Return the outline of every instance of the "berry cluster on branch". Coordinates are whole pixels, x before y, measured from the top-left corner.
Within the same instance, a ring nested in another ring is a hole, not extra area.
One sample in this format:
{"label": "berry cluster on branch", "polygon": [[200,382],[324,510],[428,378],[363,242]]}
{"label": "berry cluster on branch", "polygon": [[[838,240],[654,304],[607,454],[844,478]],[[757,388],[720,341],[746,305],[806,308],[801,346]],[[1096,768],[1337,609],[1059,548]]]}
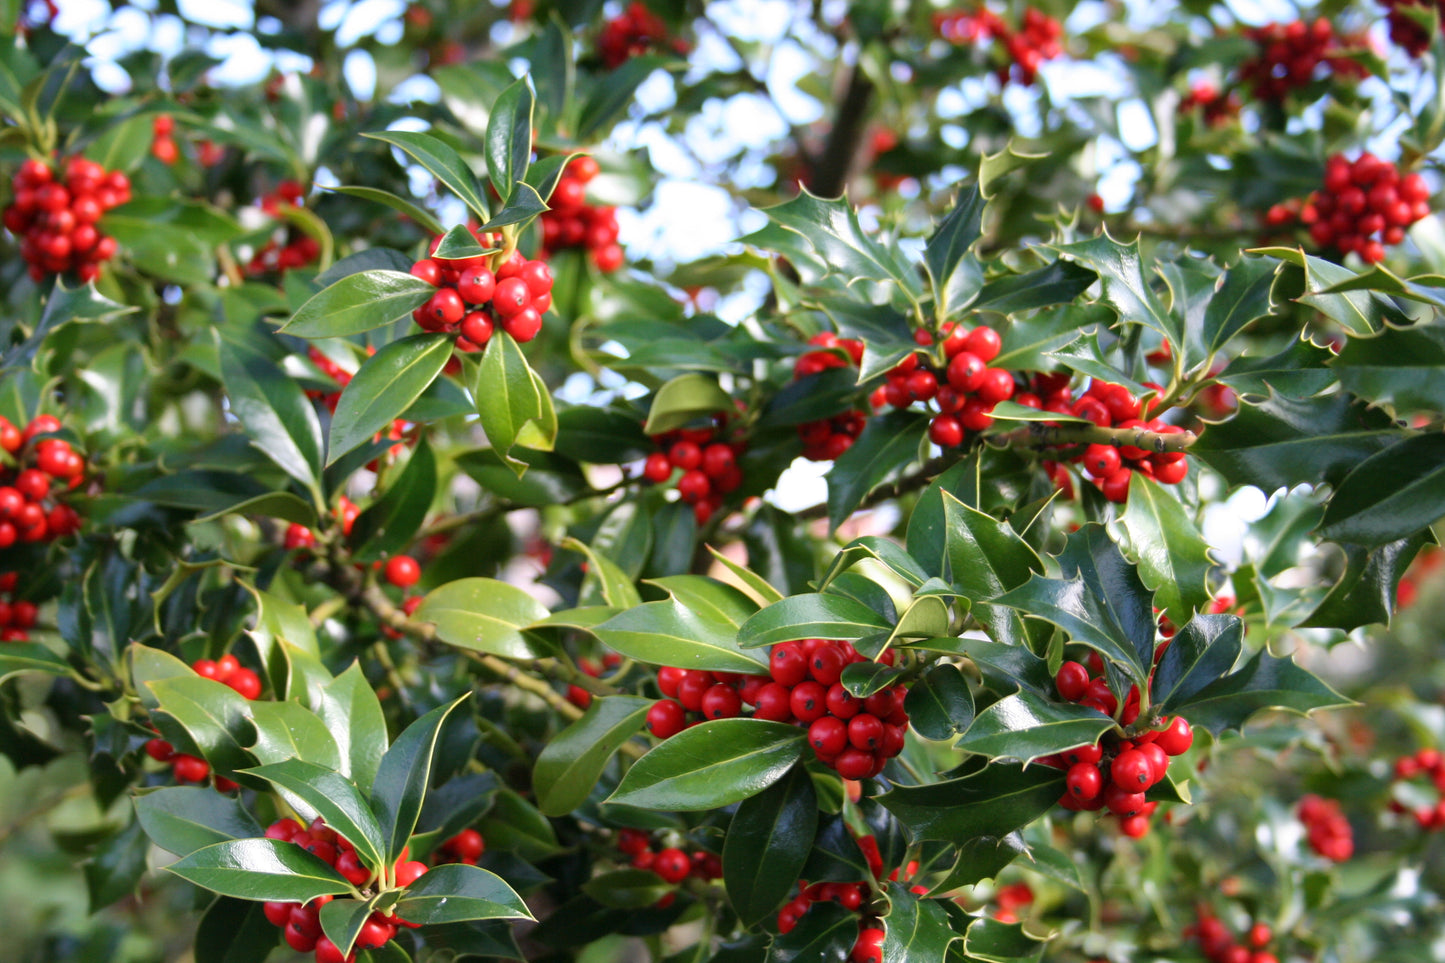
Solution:
{"label": "berry cluster on branch", "polygon": [[1445,830],[1445,755],[1436,749],[1427,747],[1412,754],[1398,758],[1394,764],[1391,809],[1398,813],[1408,813],[1419,828],[1426,830]]}
{"label": "berry cluster on branch", "polygon": [[117,249],[116,239],[100,233],[97,223],[106,212],[131,200],[130,180],[122,171],[107,172],[99,164],[78,155],[64,163],[64,179],[46,163],[32,158],[23,163],[12,180],[14,198],[3,214],[4,227],[21,240],[20,251],[33,281],[42,282],[47,276],[72,272],[82,281],[94,281],[99,275],[101,264],[113,257]]}
{"label": "berry cluster on branch", "polygon": [[579,156],[569,162],[548,200],[549,208],[538,217],[542,238],[538,259],[549,260],[553,252],[568,249],[582,249],[588,251],[595,266],[605,274],[621,268],[625,254],[618,243],[619,229],[615,207],[588,204],[586,200],[586,186],[599,172],[598,162],[590,156]]}
{"label": "berry cluster on branch", "polygon": [[[498,325],[519,344],[533,340],[542,329],[542,315],[550,308],[553,279],[550,267],[543,260],[531,260],[515,250],[503,261],[498,251],[466,258],[441,258],[435,256],[441,237],[432,242],[431,257],[414,262],[409,273],[439,288],[431,298],[411,314],[418,325],[425,331],[457,333],[457,350],[470,353],[485,347]],[[484,248],[493,249],[498,238],[474,231],[477,240]]]}
{"label": "berry cluster on branch", "polygon": [[693,506],[695,517],[699,525],[704,524],[721,508],[724,498],[742,486],[745,477],[737,460],[747,451],[747,438],[737,431],[728,432],[729,416],[724,411],[714,415],[712,426],[704,428],[683,428],[657,435],[653,439],[660,449],[650,454],[643,465],[643,477],[655,484],[665,484],[678,472],[676,490],[683,501]]}
{"label": "berry cluster on branch", "polygon": [[1310,794],[1302,798],[1296,808],[1296,815],[1306,828],[1307,839],[1311,847],[1318,855],[1338,863],[1348,860],[1354,853],[1353,832],[1337,801]]}
{"label": "berry cluster on branch", "polygon": [[50,415],[39,415],[30,421],[23,431],[0,415],[0,449],[10,458],[10,464],[0,464],[0,549],[7,549],[17,544],[40,543],[66,537],[80,531],[80,518],[74,509],[59,499],[63,493],[80,485],[84,478],[85,460],[65,439],[49,437],[63,428],[58,419]]}
{"label": "berry cluster on branch", "polygon": [[1338,34],[1328,18],[1320,17],[1310,24],[1300,19],[1289,23],[1273,23],[1246,29],[1243,34],[1258,46],[1258,54],[1240,68],[1240,80],[1250,87],[1255,99],[1279,104],[1294,90],[1305,87],[1327,75],[1348,81],[1360,80],[1368,76],[1368,69],[1354,57],[1353,51],[1366,46],[1364,36]]}

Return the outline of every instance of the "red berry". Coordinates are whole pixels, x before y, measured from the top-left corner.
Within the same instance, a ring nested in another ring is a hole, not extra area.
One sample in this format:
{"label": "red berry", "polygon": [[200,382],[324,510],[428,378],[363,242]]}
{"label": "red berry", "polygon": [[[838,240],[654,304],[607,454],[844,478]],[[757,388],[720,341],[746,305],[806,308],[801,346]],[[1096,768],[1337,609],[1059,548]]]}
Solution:
{"label": "red berry", "polygon": [[732,686],[719,682],[707,689],[703,696],[701,710],[704,716],[709,719],[734,718],[741,714],[741,698]]}
{"label": "red berry", "polygon": [[776,682],[768,682],[758,690],[754,718],[782,722],[792,721],[791,696],[791,689]]}
{"label": "red berry", "polygon": [[1098,797],[1103,788],[1103,777],[1097,766],[1091,763],[1079,762],[1070,767],[1066,775],[1066,787],[1069,794],[1080,801],[1088,802]]}
{"label": "red berry", "polygon": [[497,288],[497,279],[491,270],[485,266],[472,266],[464,270],[456,282],[457,292],[466,303],[473,305],[483,305],[491,300]]}
{"label": "red berry", "polygon": [[398,555],[390,558],[385,565],[384,573],[386,580],[396,587],[405,589],[419,582],[421,572],[419,563],[412,557],[405,555]]}
{"label": "red berry", "polygon": [[428,868],[426,864],[418,861],[399,862],[394,871],[394,876],[396,884],[403,887],[409,885],[426,872]]}
{"label": "red berry", "polygon": [[825,702],[829,713],[841,720],[848,720],[863,710],[864,702],[851,693],[839,682],[832,685],[828,688]]}
{"label": "red berry", "polygon": [[1001,339],[997,332],[985,326],[979,326],[967,334],[963,349],[987,364],[995,359],[1001,350]]}
{"label": "red berry", "polygon": [[932,419],[929,426],[928,433],[930,441],[942,448],[956,447],[962,444],[965,432],[962,425],[958,419],[948,414],[940,414]]}
{"label": "red berry", "polygon": [[835,757],[849,745],[847,726],[842,720],[831,715],[825,715],[813,721],[809,728],[808,737],[809,742],[820,757]]}
{"label": "red berry", "polygon": [[797,685],[807,677],[808,667],[807,661],[800,646],[795,642],[784,642],[773,646],[770,656],[770,673],[774,681],[789,688]]}
{"label": "red berry", "polygon": [[648,711],[646,718],[647,727],[657,738],[666,739],[682,731],[686,725],[686,711],[680,703],[669,699],[664,699],[654,704]]}
{"label": "red berry", "polygon": [[986,370],[985,363],[971,352],[963,351],[953,357],[948,366],[946,374],[949,385],[960,394],[972,394],[978,389],[984,378]]}
{"label": "red berry", "polygon": [[1154,744],[1164,751],[1168,756],[1176,756],[1188,751],[1193,741],[1193,733],[1190,724],[1181,716],[1174,716],[1167,728],[1161,731]]}
{"label": "red berry", "polygon": [[794,686],[790,694],[790,711],[795,718],[804,723],[810,723],[824,716],[827,712],[827,688],[817,681],[807,680]]}
{"label": "red berry", "polygon": [[505,319],[513,317],[521,312],[531,304],[532,296],[525,282],[517,277],[509,277],[498,282],[492,297],[492,304],[499,317]]}
{"label": "red berry", "polygon": [[670,478],[674,468],[673,464],[666,455],[660,452],[654,452],[649,455],[644,464],[643,475],[651,482],[660,484],[665,482]]}
{"label": "red berry", "polygon": [[258,673],[248,668],[242,667],[235,670],[226,681],[227,685],[246,699],[254,701],[260,696],[263,688]]}
{"label": "red berry", "polygon": [[503,320],[503,327],[507,334],[519,343],[526,343],[532,341],[541,331],[543,324],[541,315],[534,305],[530,304],[512,316]]}
{"label": "red berry", "polygon": [[191,755],[177,754],[172,761],[173,771],[176,779],[182,782],[202,783],[209,777],[210,767],[205,760]]}
{"label": "red berry", "polygon": [[1072,702],[1079,701],[1084,695],[1090,681],[1089,673],[1086,667],[1078,662],[1066,661],[1061,666],[1055,678],[1056,687],[1061,697]]}
{"label": "red berry", "polygon": [[873,768],[874,760],[873,753],[850,746],[840,753],[834,763],[834,768],[844,779],[860,780],[868,777]]}
{"label": "red berry", "polygon": [[880,748],[883,740],[883,724],[881,720],[868,713],[861,713],[852,717],[848,722],[848,732],[849,742],[857,749],[872,752]]}

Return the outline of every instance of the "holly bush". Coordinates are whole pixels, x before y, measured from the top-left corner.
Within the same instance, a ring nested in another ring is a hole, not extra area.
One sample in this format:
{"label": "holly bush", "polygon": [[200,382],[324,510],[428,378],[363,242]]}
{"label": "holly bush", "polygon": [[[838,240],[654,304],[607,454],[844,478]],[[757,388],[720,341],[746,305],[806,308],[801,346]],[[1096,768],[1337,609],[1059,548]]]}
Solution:
{"label": "holly bush", "polygon": [[1445,763],[1433,525],[1445,515],[1445,236],[1431,202],[1441,188],[1445,55],[1437,0],[1287,7],[1270,23],[1209,0],[1148,9],[1102,4],[548,2],[261,3],[213,11],[167,1],[78,7],[0,2],[0,158],[4,171],[0,387],[0,841],[8,960],[665,960],[671,963],[1427,960],[1445,940]]}

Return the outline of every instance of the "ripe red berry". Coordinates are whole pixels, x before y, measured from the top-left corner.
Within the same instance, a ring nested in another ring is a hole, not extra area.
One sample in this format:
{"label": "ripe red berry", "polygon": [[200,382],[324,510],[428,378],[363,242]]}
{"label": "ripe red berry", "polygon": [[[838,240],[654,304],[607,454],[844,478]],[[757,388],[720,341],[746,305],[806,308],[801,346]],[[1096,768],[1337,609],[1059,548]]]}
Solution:
{"label": "ripe red berry", "polygon": [[226,681],[228,686],[248,700],[256,700],[262,693],[262,684],[256,672],[248,668],[242,667],[234,671]]}
{"label": "ripe red berry", "polygon": [[666,739],[682,731],[686,724],[686,712],[681,704],[668,698],[654,704],[647,712],[646,725],[655,737]]}
{"label": "ripe red berry", "polygon": [[1061,666],[1055,678],[1055,685],[1061,697],[1068,701],[1075,702],[1082,698],[1089,684],[1090,678],[1087,668],[1078,662],[1066,661]]}
{"label": "ripe red berry", "polygon": [[684,472],[677,482],[677,490],[684,501],[690,504],[696,504],[706,499],[712,493],[712,485],[707,475],[699,469],[693,469]]}
{"label": "ripe red berry", "polygon": [[414,558],[406,555],[398,555],[390,558],[385,565],[384,573],[386,580],[396,587],[406,589],[418,582],[421,574],[420,565]]}
{"label": "ripe red berry", "polygon": [[846,664],[846,658],[836,645],[829,644],[817,646],[808,656],[808,671],[812,679],[826,688],[839,681],[842,671]]}
{"label": "ripe red berry", "polygon": [[398,863],[394,871],[395,882],[399,886],[408,886],[428,870],[427,864],[417,861],[408,861]]}
{"label": "ripe red berry", "polygon": [[1015,390],[1015,381],[1012,373],[1002,369],[986,368],[976,390],[977,397],[986,403],[993,404],[1012,398]]}
{"label": "ripe red berry", "polygon": [[774,645],[770,654],[770,674],[775,682],[790,688],[802,682],[807,676],[808,667],[806,658],[800,646],[795,642],[785,642]]}
{"label": "ripe red berry", "polygon": [[840,753],[834,763],[834,768],[844,779],[860,780],[868,777],[873,768],[874,760],[873,753],[850,746]]}
{"label": "ripe red berry", "polygon": [[768,682],[758,690],[754,718],[782,722],[792,721],[791,696],[791,689],[776,682]]}
{"label": "ripe red berry", "polygon": [[983,381],[986,369],[984,362],[971,352],[963,351],[954,356],[950,361],[946,373],[948,385],[961,395],[974,393]]}
{"label": "ripe red berry", "polygon": [[182,782],[200,783],[206,780],[210,773],[209,765],[205,760],[191,755],[177,754],[172,761],[173,771],[176,779]]}
{"label": "ripe red berry", "polygon": [[992,362],[998,355],[1001,349],[1001,339],[997,332],[985,326],[979,326],[970,331],[964,341],[964,350],[978,358],[985,364]]}
{"label": "ripe red berry", "polygon": [[432,330],[439,330],[459,323],[466,314],[466,308],[461,297],[454,288],[441,288],[423,305],[422,312]]}
{"label": "ripe red berry", "polygon": [[532,341],[541,331],[543,324],[541,314],[534,306],[535,302],[525,307],[512,316],[504,319],[502,323],[506,333],[519,343],[526,343]]}
{"label": "ripe red berry", "polygon": [[652,869],[668,883],[677,883],[684,879],[690,873],[692,866],[691,860],[682,850],[669,847],[658,852],[652,864]]}
{"label": "ripe red berry", "polygon": [[930,441],[943,448],[957,447],[962,444],[965,433],[962,425],[958,419],[948,414],[940,414],[932,419],[929,426],[928,433]]}
{"label": "ripe red berry", "polygon": [[706,718],[713,719],[734,718],[741,714],[741,698],[732,686],[719,682],[709,687],[704,693],[701,704],[701,711]]}
{"label": "ripe red berry", "polygon": [[492,304],[499,317],[505,320],[518,314],[531,304],[532,296],[525,282],[517,277],[509,277],[498,282],[492,297]]}
{"label": "ripe red berry", "polygon": [[877,717],[865,712],[854,716],[848,721],[848,734],[850,743],[857,749],[873,752],[881,747],[883,738],[883,723]]}
{"label": "ripe red berry", "polygon": [[825,702],[829,713],[841,720],[848,720],[863,710],[864,702],[850,692],[839,682],[831,685],[828,689]]}
{"label": "ripe red berry", "polygon": [[1167,728],[1160,732],[1154,743],[1169,756],[1176,756],[1188,751],[1193,741],[1193,733],[1190,724],[1181,716],[1174,716]]}
{"label": "ripe red berry", "polygon": [[1103,788],[1103,776],[1097,766],[1091,763],[1079,762],[1070,767],[1066,775],[1066,787],[1069,794],[1083,803],[1096,799]]}
{"label": "ripe red berry", "polygon": [[820,757],[835,757],[849,745],[847,726],[842,720],[831,715],[825,715],[813,721],[809,727],[808,738],[809,742]]}
{"label": "ripe red berry", "polygon": [[485,266],[472,266],[464,270],[456,282],[456,290],[465,302],[472,305],[483,305],[491,300],[497,287],[497,279],[491,270]]}
{"label": "ripe red berry", "polygon": [[1131,792],[1138,792],[1152,784],[1153,770],[1147,757],[1137,749],[1128,749],[1116,756],[1111,765],[1110,774],[1114,783]]}

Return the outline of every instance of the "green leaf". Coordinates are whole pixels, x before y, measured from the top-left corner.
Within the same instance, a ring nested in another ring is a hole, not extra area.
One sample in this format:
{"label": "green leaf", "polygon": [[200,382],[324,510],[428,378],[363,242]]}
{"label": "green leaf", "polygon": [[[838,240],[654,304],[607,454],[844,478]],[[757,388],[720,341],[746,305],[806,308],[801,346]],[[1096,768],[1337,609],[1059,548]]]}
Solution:
{"label": "green leaf", "polygon": [[[1018,274],[1007,274],[989,281],[984,285],[972,306],[975,310],[984,309],[1009,314],[1058,305],[1070,305],[1099,278],[1094,272],[1071,261],[1059,259],[1041,268]],[[1004,332],[1005,344],[1004,353],[1008,353],[1008,332]],[[1016,319],[1010,329],[1026,320]]]}
{"label": "green leaf", "polygon": [[995,878],[999,872],[1029,850],[1020,835],[1014,831],[1001,837],[987,836],[974,837],[957,844],[958,856],[945,877],[933,885],[932,893],[947,893],[961,886],[972,886],[984,879]]}
{"label": "green leaf", "polygon": [[1122,322],[1144,325],[1164,336],[1176,353],[1183,349],[1183,330],[1180,322],[1165,309],[1145,276],[1138,238],[1128,244],[1122,244],[1106,234],[1075,243],[1050,245],[1053,250],[1098,274],[1104,299],[1116,310]]}
{"label": "green leaf", "polygon": [[863,432],[843,455],[837,459],[828,475],[828,505],[830,529],[835,529],[845,521],[871,492],[889,478],[917,460],[920,444],[927,433],[928,419],[916,412],[894,411],[879,418],[870,419]]}
{"label": "green leaf", "polygon": [[1105,329],[1114,313],[1106,306],[1065,304],[1012,322],[1003,330],[1001,350],[990,366],[1018,370],[1051,371],[1059,365],[1053,353],[1078,340],[1090,328]]}
{"label": "green leaf", "polygon": [[356,518],[349,538],[354,547],[352,554],[357,561],[365,562],[387,557],[404,550],[416,534],[429,511],[437,492],[437,474],[436,459],[428,440],[424,435],[417,442],[402,472],[389,482],[383,493]]}
{"label": "green leaf", "polygon": [[394,210],[413,221],[424,230],[431,234],[436,235],[445,233],[445,229],[431,212],[409,200],[387,191],[367,186],[346,185],[330,187],[318,185],[327,190],[336,192],[381,204]]}
{"label": "green leaf", "polygon": [[653,447],[642,428],[642,422],[637,416],[609,409],[588,407],[570,407],[558,411],[558,433],[555,445],[556,451],[580,462],[596,464],[613,464],[643,458]]}
{"label": "green leaf", "polygon": [[354,900],[334,900],[321,907],[319,914],[323,933],[336,947],[343,954],[350,955],[352,948],[361,928],[373,913],[374,898],[368,901]]}
{"label": "green leaf", "polygon": [[521,474],[525,464],[506,457],[514,445],[541,450],[551,450],[557,434],[557,421],[549,390],[539,375],[530,367],[516,342],[503,331],[498,331],[490,341],[479,365],[472,389],[482,426],[493,449],[503,456],[516,474]]}
{"label": "green leaf", "polygon": [[707,618],[693,611],[675,597],[662,601],[647,603],[622,612],[596,627],[593,632],[604,644],[631,658],[652,664],[727,672],[760,673],[766,671],[767,662],[765,657],[743,650],[736,641],[738,630],[731,622]]}
{"label": "green leaf", "polygon": [[916,643],[910,647],[969,658],[978,667],[986,686],[997,691],[1005,691],[1021,686],[1047,691],[1052,684],[1053,676],[1046,661],[1023,646],[998,643],[989,638],[933,638]]}
{"label": "green leaf", "polygon": [[366,677],[359,662],[353,662],[347,669],[333,679],[318,686],[311,699],[311,705],[317,716],[325,722],[340,750],[341,760],[336,770],[360,786],[369,785],[373,780],[381,759],[388,746],[388,734],[381,704]]}
{"label": "green leaf", "polygon": [[474,258],[485,256],[490,249],[480,244],[467,224],[456,224],[446,231],[438,242],[431,254],[432,259],[447,261],[468,261]]}
{"label": "green leaf", "polygon": [[69,665],[42,643],[10,642],[0,648],[0,682],[19,672],[39,671],[51,675],[64,675],[69,673]]}
{"label": "green leaf", "polygon": [[768,605],[781,600],[784,596],[762,576],[740,565],[712,546],[708,546],[709,552],[716,561],[724,566],[737,580],[742,590],[760,607]]}
{"label": "green leaf", "polygon": [[951,943],[962,937],[953,931],[949,915],[937,900],[921,899],[900,882],[889,882],[887,886],[890,907],[886,920],[885,937],[882,948],[884,963],[907,963],[920,960],[943,960]]}
{"label": "green leaf", "polygon": [[1372,549],[1346,545],[1346,570],[1312,613],[1300,625],[1304,627],[1330,627],[1348,631],[1367,624],[1388,622],[1395,607],[1397,586],[1412,560],[1430,538],[1429,532],[1420,532],[1407,538]]}
{"label": "green leaf", "polygon": [[844,198],[826,199],[817,197],[803,187],[798,196],[782,204],[762,210],[773,222],[801,236],[833,272],[843,274],[850,285],[858,280],[895,281],[906,291],[917,292],[920,288],[918,277],[911,266],[906,266],[891,252],[875,239],[875,233],[862,229],[854,208]]}
{"label": "green leaf", "polygon": [[322,444],[321,428],[313,406],[294,379],[268,358],[243,344],[222,337],[219,347],[222,378],[230,403],[230,409],[244,426],[253,446],[264,453],[284,471],[309,489],[320,500],[319,484]]}
{"label": "green leaf", "polygon": [[809,856],[818,825],[818,806],[811,776],[803,766],[795,766],[781,779],[760,793],[742,801],[728,826],[722,853],[723,878],[729,901],[745,926],[756,925],[778,909],[791,892]]}
{"label": "green leaf", "polygon": [[398,131],[364,133],[365,136],[386,142],[401,149],[456,194],[479,220],[485,222],[488,218],[488,207],[477,189],[475,176],[457,152],[448,144],[433,136],[421,133]]}
{"label": "green leaf", "polygon": [[1407,537],[1425,529],[1445,514],[1445,435],[1425,434],[1403,440],[1359,463],[1340,482],[1326,507],[1319,531],[1320,537],[1369,547],[1378,547]]}
{"label": "green leaf", "polygon": [[817,638],[854,640],[891,630],[893,625],[868,606],[845,596],[821,593],[812,593],[783,599],[749,617],[737,631],[740,646],[750,648],[798,639]]}
{"label": "green leaf", "polygon": [[608,72],[604,80],[590,85],[577,115],[576,140],[580,143],[596,142],[623,116],[632,102],[637,88],[657,69],[676,63],[675,58],[652,54],[631,57],[616,69]]}
{"label": "green leaf", "polygon": [[501,227],[526,222],[549,209],[537,190],[530,184],[520,181],[514,185],[506,204],[490,219],[481,226],[480,231],[494,230]]}
{"label": "green leaf", "polygon": [[351,893],[351,886],[330,865],[293,843],[263,838],[251,838],[220,842],[195,851],[164,868],[194,884],[225,896],[260,901],[307,902],[318,896]]}
{"label": "green leaf", "polygon": [[1340,695],[1314,675],[1301,668],[1290,658],[1277,658],[1262,649],[1245,663],[1239,670],[1208,685],[1188,699],[1174,702],[1172,708],[1195,726],[1202,726],[1217,735],[1227,729],[1240,729],[1249,717],[1266,708],[1286,709],[1304,714],[1316,709],[1351,705],[1352,701]]}
{"label": "green leaf", "polygon": [[986,628],[993,639],[1008,644],[1030,644],[1031,632],[1018,610],[986,602],[1025,584],[1033,575],[1043,571],[1043,563],[1035,551],[1006,524],[961,502],[946,490],[941,494],[946,530],[946,546],[955,588],[972,603],[970,612]]}
{"label": "green leaf", "polygon": [[953,207],[940,223],[925,245],[924,264],[929,274],[933,295],[935,316],[940,319],[948,318],[954,310],[967,306],[978,293],[982,281],[981,272],[960,270],[970,249],[981,235],[982,216],[985,204],[976,184],[960,193]]}
{"label": "green leaf", "polygon": [[89,899],[89,908],[92,913],[132,895],[146,871],[149,840],[137,821],[132,821],[120,831],[102,840],[95,848],[84,867],[84,873]]}
{"label": "green leaf", "polygon": [[515,183],[525,178],[532,149],[532,121],[534,97],[528,78],[524,75],[509,86],[494,100],[488,120],[484,144],[485,157],[490,178],[495,190],[503,196],[509,196]]}
{"label": "green leaf", "polygon": [[1209,426],[1190,449],[1234,486],[1252,484],[1268,492],[1307,483],[1337,483],[1359,463],[1385,447],[1400,435],[1385,415],[1371,410],[1345,393],[1302,399],[1273,395],[1256,403],[1243,403],[1233,418],[1221,424]]}
{"label": "green leaf", "polygon": [[622,909],[640,910],[655,906],[658,901],[674,890],[674,885],[665,881],[653,870],[629,868],[609,871],[594,876],[582,885],[582,891],[602,905]]}
{"label": "green leaf", "polygon": [[714,376],[698,373],[689,373],[674,378],[659,388],[654,397],[642,432],[647,435],[661,434],[720,412],[731,413],[733,409],[732,397],[721,388]]}
{"label": "green leaf", "polygon": [[1057,803],[1064,789],[1064,775],[1062,771],[1040,766],[1025,768],[1020,765],[995,762],[970,775],[929,785],[894,788],[877,800],[898,818],[914,840],[941,840],[951,842],[982,836],[1004,837],[1036,819]]}
{"label": "green leaf", "polygon": [[909,688],[904,704],[912,728],[925,738],[937,741],[949,740],[968,729],[974,718],[975,708],[972,693],[959,667],[953,664],[940,662],[932,667]]}
{"label": "green leaf", "polygon": [[208,907],[197,926],[193,950],[194,958],[212,963],[264,963],[280,940],[283,931],[277,928],[266,919],[262,903],[220,896]]}
{"label": "green leaf", "polygon": [[1418,325],[1406,328],[1388,327],[1375,336],[1350,338],[1330,364],[1345,389],[1375,404],[1387,405],[1399,412],[1416,410],[1445,411],[1445,330],[1437,325]]}
{"label": "green leaf", "polygon": [[654,700],[620,695],[605,697],[594,697],[584,714],[556,735],[542,750],[533,769],[532,784],[540,811],[547,816],[561,816],[576,810],[584,803],[617,750],[640,730]]}
{"label": "green leaf", "polygon": [[409,922],[429,925],[487,919],[533,919],[524,902],[499,876],[478,867],[459,863],[434,866],[406,888],[394,912]]}
{"label": "green leaf", "polygon": [[521,629],[548,617],[547,608],[525,591],[509,584],[488,578],[466,578],[449,582],[430,592],[414,616],[419,621],[434,623],[439,640],[452,645],[509,658],[526,659],[538,656]]}
{"label": "green leaf", "polygon": [[341,393],[330,427],[327,466],[333,464],[342,456],[365,443],[378,433],[390,427],[394,420],[408,409],[442,371],[451,355],[453,340],[443,333],[423,333],[407,337],[387,345],[365,361]]}
{"label": "green leaf", "polygon": [[1213,355],[1252,322],[1273,313],[1273,303],[1271,293],[1279,265],[1271,259],[1244,256],[1226,272],[1223,283],[1210,300],[1204,313],[1202,336],[1203,346],[1209,355]]}
{"label": "green leaf", "polygon": [[795,726],[750,718],[710,720],[686,729],[654,747],[629,769],[608,802],[661,811],[696,811],[719,808],[746,799],[778,781],[804,754],[807,733]]}
{"label": "green leaf", "polygon": [[863,536],[853,540],[835,556],[826,573],[818,584],[819,591],[825,590],[835,577],[864,559],[873,559],[884,565],[916,589],[930,579],[930,572],[895,542],[880,536]]}
{"label": "green leaf", "polygon": [[1337,376],[1326,366],[1335,356],[1330,348],[1314,344],[1305,337],[1294,341],[1281,351],[1271,356],[1263,357],[1246,355],[1233,359],[1215,379],[1241,394],[1268,396],[1272,393],[1298,398],[1304,398],[1324,392],[1337,382]]}
{"label": "green leaf", "polygon": [[1114,726],[1113,720],[1094,709],[1071,703],[1054,703],[1030,690],[1025,689],[1003,698],[980,713],[954,748],[995,758],[1016,758],[1025,763],[1075,747],[1095,744],[1103,733]]}
{"label": "green leaf", "polygon": [[261,763],[280,762],[294,758],[332,769],[339,769],[341,765],[340,750],[325,723],[307,708],[295,702],[255,702],[252,709],[252,717],[258,737],[250,750]]}
{"label": "green leaf", "polygon": [[382,828],[374,817],[365,797],[355,783],[335,771],[314,763],[293,759],[245,770],[249,774],[266,780],[273,785],[294,795],[317,812],[329,826],[355,846],[357,854],[368,867],[379,867],[386,855],[386,843]]}
{"label": "green leaf", "polygon": [[589,546],[569,536],[561,542],[561,547],[586,555],[588,567],[583,589],[583,605],[596,602],[596,595],[600,593],[602,604],[621,609],[630,608],[641,604],[642,600],[631,578],[618,565],[605,555],[600,554]]}
{"label": "green leaf", "polygon": [[1163,610],[1177,626],[1209,600],[1208,575],[1214,564],[1209,556],[1210,547],[1201,536],[1192,516],[1176,495],[1142,473],[1137,471],[1131,479],[1126,509],[1118,521],[1127,536],[1127,551],[1136,558],[1143,585],[1154,593],[1154,605]]}
{"label": "green leaf", "polygon": [[416,825],[431,779],[434,754],[441,729],[448,717],[471,693],[432,710],[408,726],[394,742],[382,758],[371,786],[370,811],[375,814],[385,861],[390,864],[399,858]]}
{"label": "green leaf", "polygon": [[1304,254],[1302,250],[1289,248],[1265,248],[1255,252],[1275,257],[1304,268],[1306,294],[1296,299],[1318,310],[1354,334],[1364,334],[1381,329],[1388,323],[1401,324],[1408,323],[1408,319],[1384,297],[1369,291],[1347,291],[1340,293],[1324,293],[1356,278],[1354,271],[1321,258]]}
{"label": "green leaf", "polygon": [[308,339],[344,337],[369,331],[408,316],[415,309],[426,303],[437,290],[434,286],[408,273],[385,269],[359,272],[345,277],[310,297],[281,328],[281,332]]}
{"label": "green leaf", "polygon": [[1021,923],[1004,923],[995,919],[979,918],[968,926],[963,939],[963,952],[969,960],[981,963],[1039,963],[1047,946],[1046,942],[1035,939],[1026,933]]}
{"label": "green leaf", "polygon": [[1242,649],[1244,623],[1236,616],[1200,613],[1179,628],[1163,655],[1156,670],[1151,692],[1154,699],[1164,712],[1170,712],[1228,673],[1234,666]]}
{"label": "green leaf", "polygon": [[182,748],[192,744],[213,768],[225,774],[251,765],[250,755],[241,747],[250,740],[249,701],[224,684],[192,674],[188,677],[165,678],[145,683],[158,703],[158,715],[154,720],[167,740]]}

